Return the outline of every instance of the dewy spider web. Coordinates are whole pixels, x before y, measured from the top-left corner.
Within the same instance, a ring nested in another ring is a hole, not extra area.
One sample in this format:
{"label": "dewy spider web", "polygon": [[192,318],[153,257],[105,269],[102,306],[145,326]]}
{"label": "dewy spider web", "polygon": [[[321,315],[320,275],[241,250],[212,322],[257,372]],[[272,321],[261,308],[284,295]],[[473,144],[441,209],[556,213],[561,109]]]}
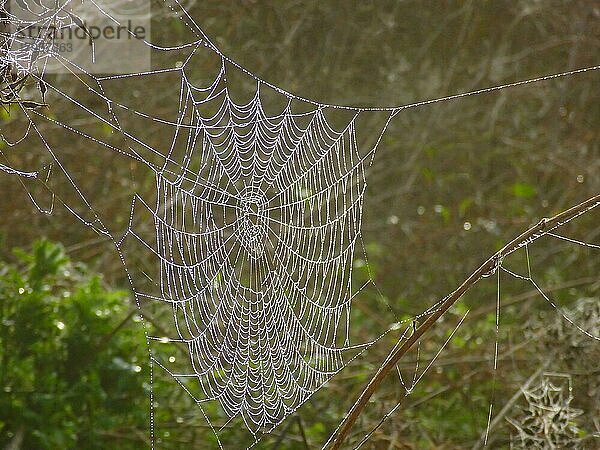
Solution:
{"label": "dewy spider web", "polygon": [[[364,166],[376,148],[360,154],[356,139],[356,122],[359,112],[353,112],[338,130],[328,122],[326,105],[309,105],[308,111],[294,112],[298,99],[277,90],[287,103],[282,112],[269,116],[262,107],[260,80],[253,98],[245,105],[234,102],[225,76],[229,62],[204,37],[191,44],[187,60],[174,69],[120,77],[92,77],[99,86],[92,91],[107,104],[109,116],[92,109],[52,84],[48,88],[129,139],[127,155],[147,165],[155,174],[156,198],[150,201],[135,193],[128,230],[115,242],[129,274],[138,304],[157,302],[171,305],[175,335],[148,338],[153,341],[182,343],[187,349],[191,366],[186,373],[168,367],[167,361],[154,361],[179,380],[194,377],[200,386],[197,404],[217,400],[229,418],[241,417],[253,435],[272,429],[348,363],[348,359],[370,343],[352,346],[349,339],[350,303],[358,291],[351,283],[355,248],[360,247],[360,226],[365,185]],[[176,120],[164,120],[111,99],[104,94],[105,85],[127,79],[150,79],[167,71],[176,72],[181,82]],[[163,151],[150,146],[121,126],[123,111],[174,130],[171,145]],[[198,51],[216,53],[221,64],[214,79],[206,85],[194,85],[186,73]],[[129,257],[146,252],[158,264],[154,273],[138,273]],[[113,238],[73,181],[73,186],[95,216],[93,220],[80,219],[100,232]],[[52,117],[45,119],[118,152],[123,151]],[[32,131],[45,141],[32,118],[41,115],[40,111],[27,111]],[[42,59],[61,55],[41,55],[19,67],[43,65]],[[154,233],[146,233],[144,218],[154,223]],[[144,286],[138,281],[146,277],[151,281]],[[17,64],[15,56],[8,64]],[[43,24],[52,22],[45,16]]]}
{"label": "dewy spider web", "polygon": [[[174,10],[196,39],[184,45],[170,47],[147,41],[154,51],[184,55],[179,64],[141,73],[116,76],[99,76],[83,71],[57,54],[12,53],[13,35],[4,41],[2,67],[9,70],[18,65],[20,74],[43,80],[43,64],[50,58],[59,59],[78,79],[103,107],[90,105],[62,86],[51,84],[45,87],[83,113],[121,135],[126,145],[119,146],[72,122],[60,120],[34,108],[23,108],[29,123],[22,140],[31,134],[39,138],[80,199],[86,212],[82,213],[57,194],[56,198],[85,224],[114,241],[123,261],[141,311],[153,311],[157,304],[170,307],[174,328],[172,336],[148,336],[149,341],[183,344],[190,361],[186,370],[151,356],[151,360],[173,376],[200,406],[216,400],[230,419],[241,417],[255,438],[277,426],[355,357],[388,331],[365,343],[350,343],[351,302],[365,287],[352,285],[354,252],[363,251],[361,233],[362,209],[366,185],[365,166],[369,164],[391,119],[404,109],[598,69],[591,67],[403,106],[365,108],[325,104],[298,97],[253,75],[219,51],[180,4],[167,5]],[[134,193],[127,231],[119,235],[109,230],[36,124],[42,119],[101,147],[137,160],[153,172],[155,181],[154,197]],[[179,81],[179,100],[173,116],[164,117],[109,95],[114,85],[142,82],[147,84],[166,75]],[[358,121],[364,114],[386,114],[373,146],[361,150],[357,138]],[[133,120],[171,133],[169,148],[157,147],[130,129]],[[256,88],[248,102],[234,101],[228,76],[233,71],[251,78]],[[21,171],[3,164],[0,169],[15,176],[36,178],[47,186],[51,173]],[[214,75],[197,82],[194,68],[211,58],[216,61]],[[261,98],[265,90],[285,104],[279,113],[268,113]],[[78,20],[48,11],[42,22],[46,28],[58,17],[66,28]],[[5,89],[12,101],[20,95],[10,84]],[[190,386],[189,379],[196,379],[199,389]]]}
{"label": "dewy spider web", "polygon": [[[136,292],[139,297],[171,303],[178,340],[187,344],[193,368],[206,400],[218,400],[229,417],[242,415],[249,430],[269,429],[283,419],[344,365],[344,351],[349,348],[350,303],[353,297],[351,282],[353,254],[360,235],[361,206],[365,187],[363,162],[357,148],[353,118],[341,132],[331,128],[321,108],[311,111],[305,128],[296,123],[289,104],[281,114],[269,118],[262,108],[258,88],[255,96],[247,105],[234,104],[222,80],[226,71],[222,69],[214,83],[205,89],[193,88],[183,76],[181,118],[190,110],[183,162],[173,163],[170,152],[164,165],[156,171],[157,201],[153,206],[136,196],[131,225],[119,248],[132,236],[161,262],[157,292]],[[136,230],[138,207],[152,214],[156,231],[155,242],[147,242]],[[216,103],[214,115],[202,115],[203,105]]]}

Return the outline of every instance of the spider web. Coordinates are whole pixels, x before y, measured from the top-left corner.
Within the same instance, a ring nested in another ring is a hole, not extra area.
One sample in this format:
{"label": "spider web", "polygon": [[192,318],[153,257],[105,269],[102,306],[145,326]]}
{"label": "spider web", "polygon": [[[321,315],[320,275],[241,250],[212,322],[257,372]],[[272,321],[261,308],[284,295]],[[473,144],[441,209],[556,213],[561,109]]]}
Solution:
{"label": "spider web", "polygon": [[[5,103],[20,103],[29,124],[18,139],[4,139],[13,147],[33,136],[51,156],[51,163],[37,171],[27,172],[2,163],[0,170],[18,176],[40,211],[52,212],[57,200],[87,226],[114,242],[132,285],[138,307],[145,318],[169,311],[172,318],[171,335],[147,335],[149,346],[173,343],[186,349],[186,363],[160,359],[150,350],[150,360],[175,378],[203,410],[209,424],[214,421],[203,405],[216,401],[230,420],[241,418],[255,439],[274,429],[359,354],[387,334],[387,329],[367,342],[351,343],[351,304],[362,290],[375,285],[371,279],[358,287],[353,281],[355,253],[365,254],[361,234],[362,210],[366,186],[365,169],[370,163],[390,122],[401,110],[599,69],[595,66],[397,107],[361,108],[315,102],[290,93],[255,76],[219,51],[185,9],[178,3],[164,4],[182,20],[193,39],[184,45],[166,46],[145,42],[151,49],[168,55],[169,65],[146,72],[111,76],[92,75],[53,51],[15,51],[16,35],[4,32],[0,72],[18,74],[1,89]],[[141,163],[154,174],[155,187],[148,193],[134,192],[126,232],[118,234],[106,225],[39,126],[40,121],[48,122],[77,137]],[[19,77],[30,77],[74,107],[85,117],[93,118],[121,137],[121,145],[72,121],[61,121],[20,96]],[[169,115],[145,110],[142,100],[110,93],[117,87],[125,90],[136,84],[152,85],[155,80],[167,78],[178,83],[178,98]],[[50,59],[58,60],[72,71],[96,104],[79,99],[77,90],[44,81],[44,64]],[[361,148],[357,135],[360,119],[367,114],[381,114],[381,126],[372,146]],[[70,28],[78,25],[77,16],[63,13],[49,9],[29,26]],[[242,78],[253,86],[249,101],[237,101],[232,91],[231,74]],[[133,122],[160,129],[169,145],[165,146],[133,131]],[[46,207],[37,201],[26,179],[39,180],[51,195]],[[51,184],[52,173],[57,169],[69,180],[70,194]],[[411,385],[399,376],[408,396],[435,359],[419,374],[418,361]],[[266,108],[264,98],[283,106],[275,114]],[[80,205],[64,200],[75,192]],[[530,274],[523,277],[543,293]],[[17,17],[8,13],[8,22],[18,22]],[[197,67],[211,68],[199,76]],[[410,334],[408,327],[400,341]]]}
{"label": "spider web", "polygon": [[[205,401],[218,400],[229,417],[241,415],[252,432],[273,428],[345,365],[344,352],[352,347],[349,338],[350,304],[356,292],[351,283],[353,255],[359,242],[362,205],[365,188],[364,161],[357,149],[354,117],[340,132],[331,127],[321,107],[303,115],[308,125],[298,125],[289,103],[281,114],[269,117],[262,108],[259,87],[250,103],[238,105],[230,97],[224,80],[224,64],[213,84],[205,88],[192,87],[183,76],[181,114],[188,128],[180,139],[185,142],[182,159],[175,162],[170,151],[161,167],[156,169],[156,201],[153,205],[136,195],[132,210],[130,227],[117,246],[135,252],[128,242],[131,238],[151,252],[151,257],[159,261],[158,290],[136,291],[139,298],[171,303],[177,341],[187,345],[193,369],[191,374],[199,380]],[[149,212],[156,227],[152,242],[139,231],[137,217]],[[202,114],[203,106],[214,106],[214,115]]]}
{"label": "spider web", "polygon": [[[365,286],[352,286],[354,253],[362,250],[360,228],[365,187],[365,167],[378,145],[360,153],[355,132],[360,111],[351,111],[334,126],[327,117],[334,108],[305,101],[257,80],[252,98],[244,104],[233,100],[227,80],[227,70],[239,70],[203,36],[186,46],[187,58],[172,68],[131,75],[99,77],[72,66],[73,72],[84,72],[86,79],[79,78],[106,106],[105,111],[88,106],[60,86],[51,84],[47,88],[124,136],[127,142],[125,150],[35,109],[25,111],[30,124],[23,137],[10,144],[17,145],[31,133],[38,136],[68,179],[68,171],[55,156],[34,121],[39,116],[66,130],[145,164],[154,174],[156,184],[152,200],[134,193],[128,228],[120,237],[109,231],[73,179],[71,185],[92,214],[92,218],[65,204],[82,222],[113,240],[121,255],[141,310],[165,304],[172,309],[173,336],[147,336],[150,342],[183,344],[189,356],[187,367],[181,368],[150,355],[153,362],[173,376],[199,405],[217,401],[228,418],[240,417],[254,437],[275,427],[372,342],[351,345],[349,335],[351,301]],[[147,83],[170,72],[180,79],[179,101],[174,119],[157,117],[106,95],[112,84],[141,80]],[[123,125],[132,115],[172,132],[169,148],[155,148],[133,134]],[[5,66],[30,76],[34,67],[42,71],[47,58],[62,58],[48,50],[44,55],[10,51],[19,39],[8,39]],[[191,80],[197,52],[216,57],[217,74],[207,84],[196,84]],[[73,27],[74,17],[46,11],[35,27]],[[286,104],[278,114],[268,114],[263,107],[260,90],[270,90]],[[5,172],[37,178],[39,173],[28,174],[3,165]],[[51,188],[52,200],[48,212],[54,210],[55,193]],[[197,381],[197,393],[188,381],[191,377]]]}

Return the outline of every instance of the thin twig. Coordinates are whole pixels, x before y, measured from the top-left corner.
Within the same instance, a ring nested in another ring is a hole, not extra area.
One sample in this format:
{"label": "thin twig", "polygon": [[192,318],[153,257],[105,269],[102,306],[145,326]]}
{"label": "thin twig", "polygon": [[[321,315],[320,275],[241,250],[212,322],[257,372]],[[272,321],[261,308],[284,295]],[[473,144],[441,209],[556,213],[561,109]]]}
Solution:
{"label": "thin twig", "polygon": [[278,450],[281,445],[283,441],[286,437],[293,422],[290,420],[288,420],[278,437],[277,439],[271,448],[271,450]]}
{"label": "thin twig", "polygon": [[383,380],[394,368],[398,362],[420,339],[437,321],[442,315],[482,278],[490,276],[497,270],[503,259],[525,245],[534,241],[579,216],[600,205],[600,193],[588,199],[548,219],[543,219],[534,226],[530,228],[511,241],[489,258],[462,283],[459,287],[446,297],[440,305],[415,331],[404,343],[393,351],[371,379],[334,434],[325,444],[324,449],[329,447],[333,450],[340,449],[354,424]]}
{"label": "thin twig", "polygon": [[306,450],[310,450],[310,448],[301,418],[300,416],[297,416],[297,421],[300,433],[304,446]]}
{"label": "thin twig", "polygon": [[129,320],[138,312],[137,308],[132,308],[128,314],[123,319],[119,324],[102,338],[95,352],[100,352],[107,346],[110,341],[122,328],[126,326]]}

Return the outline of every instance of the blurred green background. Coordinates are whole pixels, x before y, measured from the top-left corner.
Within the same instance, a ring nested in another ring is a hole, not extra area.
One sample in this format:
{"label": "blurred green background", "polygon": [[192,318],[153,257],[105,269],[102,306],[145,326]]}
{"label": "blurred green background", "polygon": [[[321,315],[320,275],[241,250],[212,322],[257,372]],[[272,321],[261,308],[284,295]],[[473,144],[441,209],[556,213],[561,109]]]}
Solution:
{"label": "blurred green background", "polygon": [[[598,71],[402,111],[392,120],[368,173],[363,228],[372,276],[381,294],[366,292],[355,306],[354,335],[356,339],[384,332],[390,324],[421,312],[453,289],[486,258],[526,227],[600,192],[600,95]],[[600,9],[596,1],[295,1],[207,0],[187,3],[188,11],[225,54],[262,78],[295,94],[326,103],[367,106],[400,105],[598,64],[600,52]],[[15,448],[144,448],[148,445],[149,373],[146,343],[121,262],[111,243],[85,227],[59,204],[64,201],[89,218],[76,194],[57,170],[50,179],[56,207],[52,215],[39,214],[27,195],[28,191],[43,209],[53,202],[47,191],[9,175],[0,175],[0,447]],[[490,402],[502,415],[487,437],[490,448],[508,448],[518,432],[505,418],[519,418],[527,404],[519,389],[529,381],[535,384],[543,371],[569,375],[573,389],[571,406],[583,412],[573,420],[573,445],[588,449],[600,446],[600,349],[597,341],[581,340],[528,282],[502,274],[498,369],[494,372],[496,277],[482,282],[459,303],[420,346],[419,368],[426,367],[467,309],[471,313],[453,339],[401,407],[373,435],[363,448],[383,449],[478,448],[485,432]],[[115,236],[128,225],[132,192],[152,192],[153,175],[124,157],[79,138],[36,116],[37,127]],[[270,449],[320,448],[393,344],[392,335],[344,371],[256,448]],[[600,287],[598,251],[547,237],[530,247],[529,258],[535,281],[581,324],[599,327],[594,318]],[[157,370],[154,375],[157,449],[216,448],[214,436],[196,405],[171,378]],[[385,382],[357,424],[347,448],[353,448],[403,396],[403,386],[394,375]],[[49,91],[50,115],[79,126],[118,148],[121,138]],[[13,167],[35,170],[52,160],[36,135],[13,148],[0,141],[1,156]],[[147,111],[169,112],[179,88],[166,81],[136,85]],[[190,31],[155,2],[154,41],[176,43],[191,40]],[[600,214],[593,211],[564,228],[565,235],[598,245]],[[13,141],[22,135],[28,120],[18,109],[0,110],[2,135]],[[48,82],[69,89],[83,102],[97,108],[98,101],[68,75],[52,75]],[[220,433],[225,448],[244,448],[253,441],[238,423]],[[127,126],[157,149],[169,144],[168,136],[159,130],[142,128],[131,118]],[[372,114],[358,130],[359,145],[368,146],[381,128],[381,115]],[[523,250],[504,263],[521,274],[528,266]],[[405,380],[412,380],[417,354],[412,352],[400,366]],[[109,94],[120,99],[136,94],[129,85],[114,83]],[[152,335],[171,322],[156,316],[147,326]],[[154,62],[159,68],[169,57],[157,55]],[[37,94],[35,82],[24,93]]]}

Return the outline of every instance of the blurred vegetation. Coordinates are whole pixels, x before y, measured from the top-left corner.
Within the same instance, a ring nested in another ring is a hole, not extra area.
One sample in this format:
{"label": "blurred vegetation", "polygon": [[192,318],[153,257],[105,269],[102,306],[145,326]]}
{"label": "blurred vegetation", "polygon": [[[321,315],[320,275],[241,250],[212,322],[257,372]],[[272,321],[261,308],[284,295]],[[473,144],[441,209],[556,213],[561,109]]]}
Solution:
{"label": "blurred vegetation", "polygon": [[118,439],[118,448],[129,449],[140,448],[138,433],[144,435],[149,408],[147,384],[141,366],[147,366],[147,350],[144,337],[139,327],[133,325],[125,291],[107,289],[99,276],[91,273],[82,265],[71,262],[61,246],[44,240],[34,243],[31,252],[15,249],[13,262],[0,262],[0,414],[0,447],[16,449],[91,449],[110,448],[114,439]]}
{"label": "blurred vegetation", "polygon": [[[600,89],[596,72],[403,111],[393,120],[368,171],[363,228],[370,269],[381,294],[367,291],[355,302],[353,324],[356,342],[381,332],[392,323],[417,314],[452,290],[485,258],[526,227],[600,191]],[[358,105],[397,105],[598,64],[600,49],[600,10],[593,0],[441,1],[429,5],[418,1],[205,1],[189,4],[190,13],[226,54],[264,79],[304,97],[325,102]],[[60,205],[61,198],[72,205],[79,199],[56,170],[49,182],[57,197],[53,216],[34,213],[23,186],[44,209],[53,203],[50,194],[31,185],[21,186],[12,176],[0,176],[0,222],[6,237],[0,253],[7,262],[14,246],[26,247],[40,235],[63,242],[68,255],[104,275],[104,280],[70,268],[70,279],[59,268],[63,257],[26,256],[2,267],[2,324],[3,342],[11,338],[10,363],[0,369],[12,374],[11,392],[1,392],[3,430],[25,433],[33,449],[47,438],[51,448],[139,448],[142,442],[125,438],[147,430],[149,395],[147,349],[140,326],[130,319],[101,351],[93,350],[135,307],[123,292],[107,290],[104,283],[126,290],[130,286],[112,244],[85,227]],[[464,324],[402,406],[373,435],[364,448],[385,449],[476,448],[486,430],[490,404],[510,418],[527,404],[519,389],[541,368],[570,376],[573,384],[573,407],[584,411],[576,419],[583,448],[598,448],[600,390],[597,341],[583,345],[558,325],[563,320],[529,283],[504,274],[500,278],[502,308],[498,336],[495,327],[496,278],[481,282],[440,324],[418,350],[420,370],[431,360],[463,314],[471,310]],[[154,189],[152,175],[133,162],[36,117],[38,128],[115,237],[128,225],[132,192],[149,193]],[[327,438],[393,344],[391,337],[357,360],[257,447],[271,449],[318,448]],[[599,301],[598,251],[545,237],[527,250],[534,277],[557,303],[589,325],[586,316]],[[197,405],[167,374],[157,370],[154,377],[157,442],[160,448],[216,448],[214,437]],[[110,94],[145,104],[143,109],[161,115],[176,109],[178,84],[165,78],[152,84],[114,86]],[[404,396],[399,378],[388,379],[355,428],[350,449]],[[118,136],[49,91],[50,115],[74,124],[114,146],[125,145]],[[1,156],[16,168],[36,170],[51,161],[43,145],[35,138],[20,146],[10,148],[0,141]],[[563,234],[598,244],[600,216],[596,211],[566,226]],[[153,36],[176,44],[190,39],[189,30],[163,14],[153,22]],[[154,148],[166,147],[172,137],[157,127],[147,127],[125,117],[124,123]],[[14,141],[21,135],[26,119],[14,108],[10,114],[0,109],[2,134]],[[508,448],[514,429],[504,418],[490,432],[491,448]],[[245,448],[250,439],[236,423],[222,433],[225,448]],[[357,130],[361,147],[371,146],[382,120],[375,114]],[[72,89],[76,97],[95,105],[83,85],[72,85],[70,76],[56,74],[49,82]],[[507,267],[523,275],[529,266],[524,250],[505,261]],[[412,380],[417,356],[414,352],[400,366],[405,381]],[[168,317],[150,316],[152,332],[169,325]],[[35,288],[36,257],[46,261],[38,264],[45,281]],[[114,363],[115,359],[142,367],[141,374]],[[363,261],[357,261],[357,282],[368,275]],[[499,343],[498,370],[492,370],[496,336]],[[76,365],[68,363],[75,350],[86,356]],[[161,349],[165,357],[185,357],[175,349]],[[47,243],[36,246],[51,254],[58,248]],[[16,392],[34,387],[39,393],[17,396]],[[70,321],[97,331],[83,334]],[[101,382],[118,371],[119,383]],[[89,220],[91,214],[81,205],[76,211]],[[69,341],[88,346],[83,350],[69,347]],[[104,318],[94,313],[116,307]],[[26,329],[20,340],[9,336]],[[154,64],[161,66],[164,56],[157,55]],[[93,443],[76,445],[93,435]],[[59,331],[57,320],[67,325]]]}

